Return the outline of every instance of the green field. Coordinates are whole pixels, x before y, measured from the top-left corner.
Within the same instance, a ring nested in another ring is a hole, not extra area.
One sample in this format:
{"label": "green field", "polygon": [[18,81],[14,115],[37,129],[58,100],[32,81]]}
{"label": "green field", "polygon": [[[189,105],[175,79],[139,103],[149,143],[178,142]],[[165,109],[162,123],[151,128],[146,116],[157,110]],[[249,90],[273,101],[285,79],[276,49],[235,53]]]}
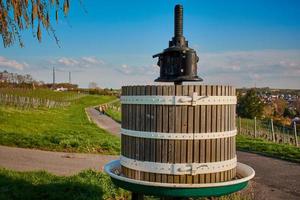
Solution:
{"label": "green field", "polygon": [[0,88],[0,105],[5,106],[10,106],[15,107],[20,109],[39,108],[56,108],[65,107],[70,105],[72,101],[74,101],[86,95],[84,94],[73,92],[65,92],[55,91],[47,89],[37,89],[15,88]]}
{"label": "green field", "polygon": [[83,96],[85,96],[84,94],[80,94],[73,92],[65,92],[55,91],[47,89],[36,89],[16,88],[0,88],[0,94],[6,94],[10,95],[35,98],[39,98],[52,100],[59,101],[67,101],[77,99]]}
{"label": "green field", "polygon": [[106,114],[116,121],[120,123],[121,123],[121,112],[118,110],[120,107],[121,106],[120,101],[119,101],[112,103],[105,112]]}
{"label": "green field", "polygon": [[296,162],[300,162],[300,148],[290,145],[274,143],[263,139],[253,138],[248,136],[242,135],[237,135],[237,140],[236,144],[238,150],[246,151],[260,154],[268,156],[286,160]]}
{"label": "green field", "polygon": [[[115,99],[115,97],[109,96],[85,95],[78,98],[74,98],[70,100],[68,94],[60,92],[57,92],[53,98],[58,99],[68,99],[71,105],[60,108],[52,108],[52,109],[40,107],[36,108],[21,109],[14,106],[0,106],[0,145],[15,146],[29,148],[34,148],[55,151],[80,152],[85,152],[109,154],[119,154],[120,148],[120,142],[118,138],[97,127],[96,125],[88,121],[84,108],[94,105],[97,105],[111,101]],[[44,98],[48,98],[47,93],[38,91],[40,92],[31,95],[35,97]],[[48,93],[54,93],[48,90]]]}
{"label": "green field", "polygon": [[46,172],[41,171],[37,172],[17,172],[0,168],[0,199],[7,200],[38,200],[42,199],[53,200],[74,200],[117,199],[128,199],[129,192],[116,188],[111,182],[109,177],[103,173],[89,170],[87,171],[83,171],[76,175],[68,177],[64,177],[56,176]]}

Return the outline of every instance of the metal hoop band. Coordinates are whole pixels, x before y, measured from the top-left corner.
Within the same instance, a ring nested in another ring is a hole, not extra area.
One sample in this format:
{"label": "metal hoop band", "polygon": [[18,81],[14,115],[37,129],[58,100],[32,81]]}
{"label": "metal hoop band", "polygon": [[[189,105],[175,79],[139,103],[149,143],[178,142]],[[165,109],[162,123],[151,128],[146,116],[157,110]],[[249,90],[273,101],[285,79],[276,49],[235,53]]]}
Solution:
{"label": "metal hoop band", "polygon": [[200,140],[211,139],[226,138],[235,136],[237,134],[237,130],[236,129],[231,131],[218,132],[202,133],[174,133],[156,132],[138,131],[125,129],[121,129],[121,134],[124,135],[135,137],[145,138],[156,139],[161,139],[180,140]]}
{"label": "metal hoop band", "polygon": [[146,96],[121,96],[121,103],[124,104],[134,104],[153,105],[189,105],[193,106],[202,105],[234,105],[238,102],[236,96],[199,96],[195,93],[194,92],[192,96],[150,96],[152,95]]}
{"label": "metal hoop band", "polygon": [[220,172],[229,170],[235,168],[237,165],[237,160],[236,156],[232,159],[224,161],[215,162],[201,163],[162,163],[145,161],[141,161],[133,159],[128,158],[124,156],[120,156],[120,162],[122,166],[139,171],[154,173],[167,174],[177,175],[192,174],[190,175],[204,174]]}

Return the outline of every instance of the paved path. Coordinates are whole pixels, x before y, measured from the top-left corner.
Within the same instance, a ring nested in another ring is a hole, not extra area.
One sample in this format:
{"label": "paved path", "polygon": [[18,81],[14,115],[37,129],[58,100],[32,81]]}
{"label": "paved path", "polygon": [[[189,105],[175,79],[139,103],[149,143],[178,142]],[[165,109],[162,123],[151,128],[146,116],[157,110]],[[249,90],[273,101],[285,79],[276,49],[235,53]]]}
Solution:
{"label": "paved path", "polygon": [[120,133],[120,124],[116,122],[111,118],[104,114],[103,114],[97,110],[93,107],[88,107],[90,108],[86,108],[86,112],[88,116],[88,118],[92,121],[98,126],[101,128],[106,130],[111,133],[115,135],[120,136],[119,131]]}
{"label": "paved path", "polygon": [[[58,175],[72,175],[84,169],[89,169],[102,170],[104,164],[110,160],[118,158],[115,156],[88,154],[52,152],[37,150],[0,146],[0,167],[4,167],[21,171],[44,170],[51,172]],[[249,165],[255,169],[256,173],[253,184],[254,198],[258,200],[272,200],[287,199],[292,200],[300,199],[300,165],[295,163],[288,162],[259,155],[243,152],[238,152],[238,161]],[[109,120],[107,116],[100,114],[92,109],[88,109],[87,112],[90,117],[96,124],[102,128],[106,128],[111,133],[118,135],[120,130],[120,125],[113,120]]]}
{"label": "paved path", "polygon": [[238,161],[246,164],[255,169],[256,175],[254,179],[254,191],[255,199],[267,199],[273,200],[286,199],[293,200],[300,199],[300,164],[294,163],[289,162],[281,160],[244,152],[237,152]]}
{"label": "paved path", "polygon": [[55,152],[45,151],[33,149],[28,149],[12,147],[0,146],[0,167],[22,171],[45,170],[57,175],[72,175],[77,173],[82,170],[87,169],[102,170],[104,164],[111,160],[119,158],[117,156],[101,155],[92,154],[72,153]]}

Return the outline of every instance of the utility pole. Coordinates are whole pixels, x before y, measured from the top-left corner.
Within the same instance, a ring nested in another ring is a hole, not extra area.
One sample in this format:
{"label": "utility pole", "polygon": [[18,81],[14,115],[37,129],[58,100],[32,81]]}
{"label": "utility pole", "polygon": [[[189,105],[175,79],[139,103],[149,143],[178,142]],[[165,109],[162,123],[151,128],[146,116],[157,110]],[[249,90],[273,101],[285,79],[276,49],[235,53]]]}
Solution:
{"label": "utility pole", "polygon": [[69,84],[71,84],[71,72],[69,72]]}
{"label": "utility pole", "polygon": [[55,84],[55,67],[53,67],[53,83],[52,87],[54,88]]}

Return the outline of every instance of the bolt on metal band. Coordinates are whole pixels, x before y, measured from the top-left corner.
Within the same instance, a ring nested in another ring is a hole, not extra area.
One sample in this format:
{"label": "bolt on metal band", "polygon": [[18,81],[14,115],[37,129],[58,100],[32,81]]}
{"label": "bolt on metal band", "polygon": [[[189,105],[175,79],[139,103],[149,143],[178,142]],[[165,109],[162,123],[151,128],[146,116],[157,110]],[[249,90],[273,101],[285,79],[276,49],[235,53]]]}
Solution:
{"label": "bolt on metal band", "polygon": [[152,95],[146,96],[121,96],[121,103],[124,104],[134,104],[153,105],[189,105],[193,106],[202,105],[235,105],[237,102],[237,97],[235,96],[198,96],[196,92],[191,96],[150,96]]}
{"label": "bolt on metal band", "polygon": [[124,135],[135,137],[145,138],[156,139],[161,139],[180,140],[200,140],[211,139],[226,138],[235,136],[237,134],[237,130],[235,128],[235,130],[220,132],[199,133],[176,133],[156,132],[140,131],[124,129],[122,127],[121,132],[121,134]]}
{"label": "bolt on metal band", "polygon": [[199,163],[163,163],[144,161],[137,160],[128,158],[124,156],[120,156],[120,162],[122,166],[135,170],[140,171],[152,173],[168,174],[177,175],[183,175],[188,174],[192,175],[203,174],[213,173],[225,171],[233,169],[237,166],[237,158],[236,156],[232,159],[224,161],[215,162]]}

